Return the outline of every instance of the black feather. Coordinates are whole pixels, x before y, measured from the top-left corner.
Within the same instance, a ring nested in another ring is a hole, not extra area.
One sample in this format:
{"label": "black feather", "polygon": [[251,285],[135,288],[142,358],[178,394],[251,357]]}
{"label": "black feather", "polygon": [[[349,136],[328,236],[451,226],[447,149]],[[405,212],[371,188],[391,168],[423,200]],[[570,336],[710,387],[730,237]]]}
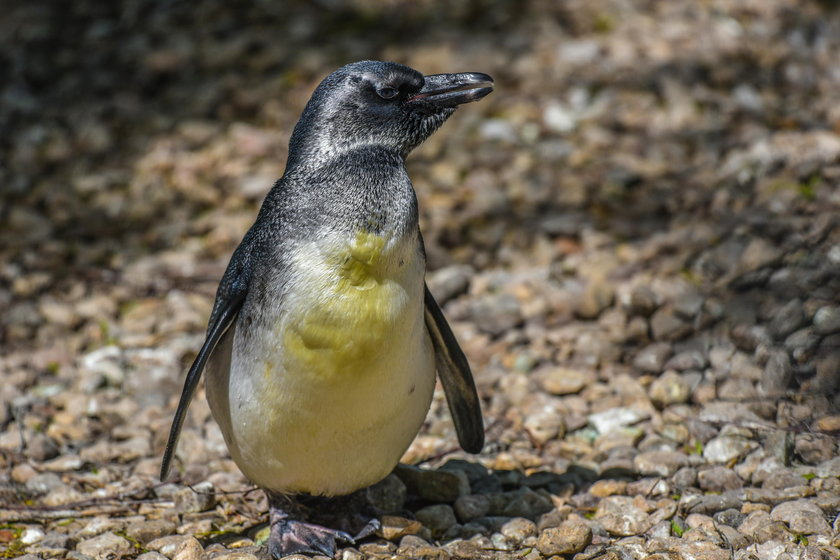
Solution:
{"label": "black feather", "polygon": [[479,400],[468,362],[436,301],[426,285],[425,290],[425,322],[434,346],[437,372],[443,386],[461,447],[466,451],[472,453],[479,453],[484,446],[484,429]]}

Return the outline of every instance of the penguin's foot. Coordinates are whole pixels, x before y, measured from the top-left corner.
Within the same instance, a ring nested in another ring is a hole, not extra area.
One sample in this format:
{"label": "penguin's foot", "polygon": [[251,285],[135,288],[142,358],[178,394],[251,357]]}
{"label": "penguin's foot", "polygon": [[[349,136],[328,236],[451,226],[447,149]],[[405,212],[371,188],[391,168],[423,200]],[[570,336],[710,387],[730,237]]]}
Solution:
{"label": "penguin's foot", "polygon": [[[270,528],[268,546],[271,557],[277,559],[294,554],[316,554],[334,557],[338,544],[354,545],[358,541],[370,536],[380,529],[382,523],[376,518],[359,512],[353,505],[359,498],[355,495],[333,498],[328,498],[300,495],[297,500],[268,493]],[[338,526],[347,531],[334,529],[318,524],[291,518],[310,518],[303,512],[312,509],[326,515],[316,515],[316,521],[332,526]],[[365,524],[354,536],[348,533]],[[308,507],[302,503],[308,502]]]}
{"label": "penguin's foot", "polygon": [[346,543],[351,545],[355,544],[355,539],[345,532],[286,518],[276,522],[272,520],[268,544],[269,552],[272,558],[279,559],[292,554],[320,554],[333,558],[336,552],[338,542]]}

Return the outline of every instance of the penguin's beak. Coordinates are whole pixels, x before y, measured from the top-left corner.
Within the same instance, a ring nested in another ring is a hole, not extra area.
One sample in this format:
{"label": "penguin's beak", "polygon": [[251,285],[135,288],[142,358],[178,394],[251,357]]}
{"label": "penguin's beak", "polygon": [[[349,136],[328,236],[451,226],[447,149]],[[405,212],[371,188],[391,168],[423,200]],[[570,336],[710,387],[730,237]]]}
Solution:
{"label": "penguin's beak", "polygon": [[406,101],[410,103],[430,103],[442,108],[453,107],[462,104],[479,100],[493,91],[493,80],[488,74],[467,72],[454,74],[441,74],[424,76],[424,84],[421,90]]}

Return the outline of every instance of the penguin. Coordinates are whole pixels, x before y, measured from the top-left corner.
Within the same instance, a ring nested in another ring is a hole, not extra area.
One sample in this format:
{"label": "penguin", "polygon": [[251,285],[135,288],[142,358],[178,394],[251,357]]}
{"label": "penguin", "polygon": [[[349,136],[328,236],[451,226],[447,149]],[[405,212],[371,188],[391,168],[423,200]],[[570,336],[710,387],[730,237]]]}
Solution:
{"label": "penguin", "polygon": [[315,90],[292,133],[285,172],[266,196],[255,222],[234,252],[218,288],[203,345],[188,372],[163,457],[161,481],[167,477],[186,411],[203,371],[209,405],[235,463],[247,478],[267,492],[270,506],[269,551],[275,559],[294,553],[335,555],[337,542],[351,543],[377,530],[375,518],[357,535],[295,519],[286,497],[300,495],[341,497],[375,484],[392,471],[420,429],[430,407],[437,374],[442,383],[461,447],[472,454],[482,451],[484,432],[479,399],[467,360],[425,281],[426,257],[418,220],[418,202],[405,166],[406,156],[441,126],[461,104],[479,100],[493,91],[493,79],[484,73],[424,74],[394,62],[362,61],[346,65],[326,77]]}

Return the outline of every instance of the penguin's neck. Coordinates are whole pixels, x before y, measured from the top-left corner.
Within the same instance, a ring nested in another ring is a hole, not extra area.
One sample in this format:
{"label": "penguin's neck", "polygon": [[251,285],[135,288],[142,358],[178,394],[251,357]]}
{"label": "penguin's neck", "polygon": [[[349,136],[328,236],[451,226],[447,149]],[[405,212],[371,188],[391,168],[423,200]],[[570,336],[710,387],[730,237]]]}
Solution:
{"label": "penguin's neck", "polygon": [[287,172],[295,195],[307,209],[307,215],[317,218],[321,232],[325,234],[340,233],[350,240],[357,240],[358,236],[368,234],[390,238],[400,238],[406,235],[415,236],[418,225],[418,210],[416,196],[406,170],[404,158],[397,152],[379,144],[358,144],[344,150],[336,151],[331,157],[299,165]]}
{"label": "penguin's neck", "polygon": [[287,162],[287,170],[294,168],[315,169],[328,165],[331,161],[359,151],[369,152],[373,151],[383,154],[387,154],[389,159],[393,157],[399,158],[403,163],[410,149],[397,143],[384,142],[382,139],[356,134],[351,135],[331,130],[321,130],[301,138],[295,138],[290,144],[290,150]]}

